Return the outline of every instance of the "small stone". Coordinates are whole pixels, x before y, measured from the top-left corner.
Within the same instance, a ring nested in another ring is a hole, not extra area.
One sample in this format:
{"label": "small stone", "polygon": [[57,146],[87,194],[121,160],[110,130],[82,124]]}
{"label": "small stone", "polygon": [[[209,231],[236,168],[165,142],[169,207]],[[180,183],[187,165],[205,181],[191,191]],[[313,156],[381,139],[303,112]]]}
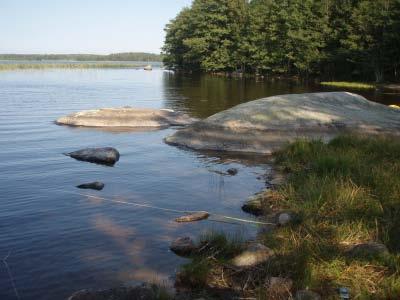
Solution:
{"label": "small stone", "polygon": [[91,189],[100,191],[104,188],[105,184],[97,181],[95,182],[82,184],[77,186],[77,188],[84,189]]}
{"label": "small stone", "polygon": [[180,217],[175,219],[176,222],[191,222],[203,220],[208,218],[209,217],[209,213],[204,211],[200,211],[200,212],[193,213],[185,216]]}
{"label": "small stone", "polygon": [[352,257],[361,256],[378,256],[383,255],[388,253],[388,251],[387,247],[383,244],[375,242],[366,242],[368,243],[363,243],[355,245],[348,250],[347,254]]}
{"label": "small stone", "polygon": [[282,226],[289,224],[292,220],[293,219],[291,214],[286,212],[281,212],[283,213],[278,213],[276,216],[276,220],[277,224],[281,225]]}
{"label": "small stone", "polygon": [[193,241],[190,237],[180,237],[182,238],[178,238],[172,242],[170,246],[170,250],[176,254],[181,256],[185,256],[190,255],[194,251],[197,249]]}
{"label": "small stone", "polygon": [[237,173],[238,175],[238,170],[235,168],[231,168],[227,170],[227,174],[231,175],[232,176],[236,175]]}
{"label": "small stone", "polygon": [[296,293],[296,295],[295,300],[321,300],[321,296],[318,294],[312,291],[308,290],[301,290]]}
{"label": "small stone", "polygon": [[246,268],[255,266],[265,262],[271,258],[274,254],[274,251],[267,247],[259,243],[253,243],[248,246],[246,250],[232,259],[232,265],[236,267],[242,267]]}

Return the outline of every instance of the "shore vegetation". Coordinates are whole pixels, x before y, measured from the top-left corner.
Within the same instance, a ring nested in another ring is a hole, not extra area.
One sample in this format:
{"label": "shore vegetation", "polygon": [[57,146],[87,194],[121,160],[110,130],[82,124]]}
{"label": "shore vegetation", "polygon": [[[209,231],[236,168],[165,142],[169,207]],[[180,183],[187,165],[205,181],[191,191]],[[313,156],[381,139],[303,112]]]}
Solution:
{"label": "shore vegetation", "polygon": [[273,230],[260,233],[259,238],[266,247],[272,248],[276,255],[265,263],[249,270],[230,269],[228,261],[241,249],[234,244],[239,243],[220,234],[208,240],[219,240],[218,246],[212,248],[219,255],[201,254],[193,256],[191,262],[183,266],[181,275],[185,278],[190,278],[190,282],[182,281],[192,286],[202,287],[214,294],[216,290],[225,292],[239,293],[243,297],[253,297],[257,299],[281,299],[265,286],[267,278],[276,277],[290,279],[291,283],[283,298],[294,297],[297,291],[306,289],[317,293],[324,299],[337,299],[339,288],[346,288],[352,299],[400,299],[400,236],[399,232],[400,220],[400,141],[389,137],[368,137],[349,135],[341,135],[327,144],[320,141],[298,140],[275,154],[275,167],[288,175],[285,183],[277,187],[265,197],[264,204],[265,216],[277,210],[289,211],[297,215],[299,221],[285,226],[278,226]]}

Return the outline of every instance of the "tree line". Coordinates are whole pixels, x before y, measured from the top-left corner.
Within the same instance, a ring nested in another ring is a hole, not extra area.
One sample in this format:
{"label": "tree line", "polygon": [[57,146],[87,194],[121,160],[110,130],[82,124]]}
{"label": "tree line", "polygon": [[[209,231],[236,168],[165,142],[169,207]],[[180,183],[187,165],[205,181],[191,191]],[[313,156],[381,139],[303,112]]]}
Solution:
{"label": "tree line", "polygon": [[194,72],[240,72],[265,75],[285,75],[306,78],[310,76],[328,79],[352,79],[381,81],[386,80],[399,80],[400,50],[400,0],[214,0],[194,0],[190,7],[184,8],[165,28],[166,34],[165,43],[163,48],[165,65],[170,69]]}
{"label": "tree line", "polygon": [[106,55],[86,54],[0,54],[0,60],[61,60],[84,61],[158,61],[156,62],[162,61],[162,55],[158,54],[139,52],[129,52],[125,53],[115,53]]}

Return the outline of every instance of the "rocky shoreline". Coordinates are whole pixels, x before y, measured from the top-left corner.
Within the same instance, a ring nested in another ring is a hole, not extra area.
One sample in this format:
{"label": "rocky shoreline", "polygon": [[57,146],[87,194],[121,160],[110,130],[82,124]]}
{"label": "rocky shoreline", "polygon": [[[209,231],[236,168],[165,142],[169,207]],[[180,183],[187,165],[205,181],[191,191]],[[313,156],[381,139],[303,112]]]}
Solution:
{"label": "rocky shoreline", "polygon": [[[136,126],[145,124],[157,127],[179,125],[186,126],[165,139],[166,143],[198,150],[213,150],[233,152],[249,152],[265,154],[272,154],[299,138],[328,141],[341,134],[355,133],[374,136],[380,134],[400,136],[400,112],[395,109],[371,102],[360,96],[348,93],[317,93],[315,94],[287,95],[266,98],[246,103],[197,122],[186,116],[168,111],[140,111],[128,108],[129,112],[111,109],[78,113],[63,119],[58,119],[57,123],[78,126]],[[232,245],[224,236],[211,236],[206,239],[194,241],[188,237],[181,237],[172,242],[170,250],[180,256],[190,257],[194,263],[192,272],[187,268],[177,274],[174,292],[169,291],[163,299],[196,299],[199,288],[194,288],[198,283],[195,278],[201,267],[207,268],[207,278],[203,278],[201,289],[223,298],[254,297],[257,289],[261,286],[269,290],[274,299],[322,299],[316,291],[294,288],[294,282],[290,277],[280,276],[279,272],[266,273],[262,271],[265,266],[281,264],[279,255],[259,241],[242,241]],[[275,165],[274,171],[266,180],[266,189],[248,199],[241,207],[244,211],[255,215],[269,225],[266,229],[270,232],[280,228],[296,226],[304,221],[297,211],[286,208],[282,203],[282,194],[278,191],[291,173],[281,166]],[[159,299],[160,290],[154,291],[154,286],[142,285],[137,287],[129,287],[100,291],[82,291],[71,296],[68,300],[117,299]],[[372,255],[380,255],[388,252],[384,244],[368,241],[347,245],[345,253],[348,257],[357,256],[361,253]],[[209,212],[195,212],[176,219],[177,222],[185,222],[200,221],[208,218]],[[81,150],[85,153],[69,153],[70,157],[91,162],[114,164],[119,158],[119,154],[113,154],[112,161],[101,161],[86,158],[86,152]],[[230,168],[225,175],[234,176],[238,171]],[[203,266],[198,264],[205,258],[208,263]],[[110,152],[112,148],[103,148]]]}

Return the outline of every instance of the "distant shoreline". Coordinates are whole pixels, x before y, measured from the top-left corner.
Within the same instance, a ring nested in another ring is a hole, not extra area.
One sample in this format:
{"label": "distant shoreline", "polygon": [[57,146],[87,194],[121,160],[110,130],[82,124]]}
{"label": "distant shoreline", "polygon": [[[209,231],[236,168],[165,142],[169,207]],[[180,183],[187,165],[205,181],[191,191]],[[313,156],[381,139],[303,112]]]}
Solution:
{"label": "distant shoreline", "polygon": [[160,54],[141,52],[128,52],[126,53],[114,53],[106,55],[88,54],[0,54],[0,60],[25,61],[42,61],[55,60],[78,61],[143,61],[162,62],[163,56]]}
{"label": "distant shoreline", "polygon": [[144,68],[146,65],[146,63],[129,63],[107,62],[98,62],[90,63],[73,62],[69,63],[14,63],[0,64],[0,71],[26,70],[39,69],[135,69]]}

